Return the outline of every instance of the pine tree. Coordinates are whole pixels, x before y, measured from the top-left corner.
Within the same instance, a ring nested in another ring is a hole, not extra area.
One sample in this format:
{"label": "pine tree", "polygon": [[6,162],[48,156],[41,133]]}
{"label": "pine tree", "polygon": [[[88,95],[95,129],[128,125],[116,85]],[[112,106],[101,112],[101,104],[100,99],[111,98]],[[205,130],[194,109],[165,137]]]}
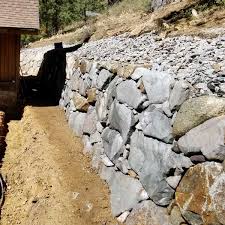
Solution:
{"label": "pine tree", "polygon": [[41,23],[42,27],[45,31],[48,36],[52,35],[56,33],[65,26],[69,24],[74,21],[85,20],[87,19],[86,12],[87,11],[99,11],[103,9],[105,5],[105,1],[103,0],[40,0],[40,11]]}

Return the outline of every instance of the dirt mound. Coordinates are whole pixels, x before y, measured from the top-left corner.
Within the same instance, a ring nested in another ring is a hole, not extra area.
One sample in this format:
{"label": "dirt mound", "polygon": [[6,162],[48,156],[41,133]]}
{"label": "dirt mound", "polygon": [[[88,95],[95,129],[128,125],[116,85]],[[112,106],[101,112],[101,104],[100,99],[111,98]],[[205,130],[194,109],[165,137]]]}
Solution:
{"label": "dirt mound", "polygon": [[8,184],[5,203],[2,210],[1,221],[2,225],[10,224],[35,225],[95,225],[106,225],[118,224],[112,219],[109,205],[108,190],[97,174],[90,168],[89,159],[81,153],[83,147],[79,138],[73,136],[67,125],[63,112],[57,107],[26,107],[22,121],[12,121],[8,124],[9,128],[9,132],[6,138],[7,146],[6,152],[2,168],[2,173]]}

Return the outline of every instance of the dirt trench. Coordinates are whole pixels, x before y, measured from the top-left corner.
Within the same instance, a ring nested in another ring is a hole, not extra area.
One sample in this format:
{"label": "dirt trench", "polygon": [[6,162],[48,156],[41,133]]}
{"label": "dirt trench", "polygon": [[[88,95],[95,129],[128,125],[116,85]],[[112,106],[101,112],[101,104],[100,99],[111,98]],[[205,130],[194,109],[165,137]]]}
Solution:
{"label": "dirt trench", "polygon": [[57,107],[32,107],[30,106],[25,108],[24,114],[22,119],[17,121],[16,120],[8,122],[8,127],[9,131],[6,138],[7,145],[1,171],[7,182],[7,189],[4,204],[1,213],[1,224],[4,225],[8,224],[12,225],[16,224],[29,225],[112,225],[119,224],[112,218],[109,203],[109,191],[105,184],[95,172],[91,169],[88,157],[82,153],[83,146],[80,139],[74,136],[70,130],[65,119],[64,112]]}

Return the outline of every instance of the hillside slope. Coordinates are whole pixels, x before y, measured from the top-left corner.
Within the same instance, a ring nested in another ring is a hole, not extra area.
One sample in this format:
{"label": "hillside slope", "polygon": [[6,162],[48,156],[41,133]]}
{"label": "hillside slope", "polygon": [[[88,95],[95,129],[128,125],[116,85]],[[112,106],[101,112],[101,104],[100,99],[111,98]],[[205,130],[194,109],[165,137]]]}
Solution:
{"label": "hillside slope", "polygon": [[40,47],[52,44],[55,42],[63,42],[66,44],[72,44],[84,40],[87,36],[91,36],[92,41],[114,36],[125,34],[128,36],[136,36],[153,31],[159,34],[163,38],[167,36],[186,35],[192,35],[212,37],[225,33],[225,8],[220,5],[207,5],[200,0],[184,0],[177,3],[172,3],[159,9],[152,13],[145,12],[142,10],[129,10],[129,7],[123,11],[118,11],[118,9],[112,10],[99,16],[95,19],[89,19],[86,23],[82,22],[76,23],[66,28],[62,33],[47,39],[43,39],[37,42],[30,44],[30,47]]}

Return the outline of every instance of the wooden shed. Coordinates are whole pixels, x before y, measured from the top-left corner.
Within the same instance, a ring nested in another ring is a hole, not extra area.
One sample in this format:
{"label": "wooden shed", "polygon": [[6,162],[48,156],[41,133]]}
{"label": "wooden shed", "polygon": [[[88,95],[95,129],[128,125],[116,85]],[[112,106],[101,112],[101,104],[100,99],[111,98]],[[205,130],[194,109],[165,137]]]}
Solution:
{"label": "wooden shed", "polygon": [[0,110],[6,110],[4,109],[15,105],[17,101],[19,82],[20,58],[20,42],[21,34],[37,34],[39,27],[39,0],[0,0]]}

